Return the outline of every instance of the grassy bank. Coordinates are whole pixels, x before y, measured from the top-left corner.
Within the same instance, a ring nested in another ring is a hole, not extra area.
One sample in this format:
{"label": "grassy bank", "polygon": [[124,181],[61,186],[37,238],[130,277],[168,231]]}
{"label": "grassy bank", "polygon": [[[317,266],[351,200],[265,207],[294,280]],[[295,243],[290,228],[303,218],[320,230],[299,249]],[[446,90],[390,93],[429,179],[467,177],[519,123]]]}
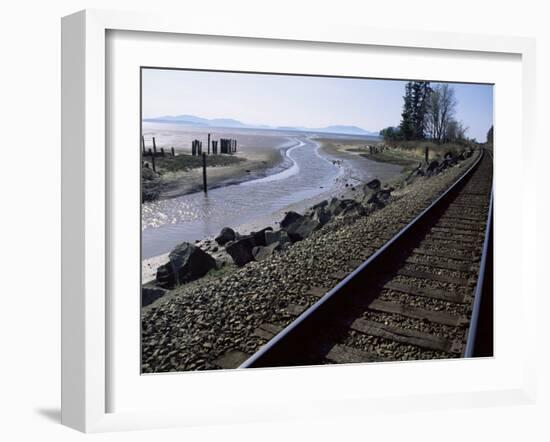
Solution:
{"label": "grassy bank", "polygon": [[[152,171],[151,157],[145,157],[144,160],[150,167],[142,167],[141,181],[142,183],[142,201],[152,201],[167,196],[175,196],[196,190],[200,187],[202,180],[201,170],[203,163],[202,157],[185,154],[179,154],[175,156],[167,155],[164,157],[155,157],[156,172]],[[241,157],[230,155],[208,155],[206,158],[206,165],[210,175],[213,168],[223,168],[238,167],[245,164],[247,160]]]}
{"label": "grassy bank", "polygon": [[400,165],[407,169],[416,166],[425,160],[425,149],[428,148],[428,154],[429,160],[442,160],[448,152],[456,155],[469,148],[468,146],[453,143],[437,144],[426,140],[424,141],[405,141],[397,143],[394,145],[389,145],[382,143],[358,146],[348,149],[351,152],[357,153],[364,157],[374,161],[385,162]]}
{"label": "grassy bank", "polygon": [[[156,157],[155,160],[157,171],[161,174],[164,172],[169,172],[186,171],[195,168],[202,167],[202,156],[185,154],[179,154],[175,156]],[[245,159],[237,156],[219,154],[221,155],[206,155],[206,163],[207,167],[227,166],[246,161]],[[150,157],[145,157],[145,161],[150,162]]]}

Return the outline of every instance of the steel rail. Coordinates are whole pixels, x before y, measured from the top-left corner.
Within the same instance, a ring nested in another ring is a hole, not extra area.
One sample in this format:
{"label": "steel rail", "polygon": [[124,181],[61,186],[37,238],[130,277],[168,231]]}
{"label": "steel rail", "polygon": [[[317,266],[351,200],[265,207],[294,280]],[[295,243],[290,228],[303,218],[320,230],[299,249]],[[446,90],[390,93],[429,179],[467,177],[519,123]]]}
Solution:
{"label": "steel rail", "polygon": [[387,250],[400,240],[430,214],[435,209],[439,207],[451,193],[460,187],[470,176],[474,172],[481,162],[485,153],[485,149],[481,150],[478,158],[450,187],[396,234],[359,266],[315,303],[307,309],[291,323],[269,341],[259,350],[241,364],[237,369],[252,368],[259,361],[276,348],[286,338],[299,327],[330,300],[334,298],[340,293],[361,273],[383,256]]}
{"label": "steel rail", "polygon": [[466,345],[464,353],[464,357],[469,358],[474,356],[475,347],[480,310],[484,285],[484,280],[486,271],[487,259],[490,243],[490,235],[492,227],[493,197],[493,191],[491,188],[490,203],[487,217],[487,221],[483,246],[478,277],[474,294],[474,299],[472,313],[467,338]]}

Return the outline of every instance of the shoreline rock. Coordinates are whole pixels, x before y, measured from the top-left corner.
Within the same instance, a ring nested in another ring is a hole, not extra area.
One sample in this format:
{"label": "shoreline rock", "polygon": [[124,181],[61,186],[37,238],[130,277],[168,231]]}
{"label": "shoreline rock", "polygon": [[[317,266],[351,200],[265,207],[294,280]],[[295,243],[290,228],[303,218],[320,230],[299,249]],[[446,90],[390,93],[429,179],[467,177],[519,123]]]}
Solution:
{"label": "shoreline rock", "polygon": [[[384,208],[391,200],[395,187],[382,184],[379,179],[375,178],[362,185],[362,193],[350,198],[339,198],[333,197],[330,201],[324,200],[310,207],[303,215],[294,211],[287,212],[279,224],[281,229],[274,231],[272,227],[267,227],[244,236],[229,227],[224,227],[214,239],[217,244],[224,247],[227,258],[217,254],[217,258],[230,262],[229,257],[238,268],[254,261],[262,261],[273,255],[275,251],[285,250],[293,244],[304,240],[320,229],[338,219],[343,219],[348,223],[359,217],[369,216],[372,212]],[[170,261],[157,269],[156,282],[160,287],[169,289],[173,287],[202,277],[212,269],[222,267],[213,257],[197,246],[182,242],[170,254]],[[416,178],[424,176],[428,178],[439,174],[445,170],[472,156],[472,152],[464,151],[457,155],[449,151],[441,162],[434,160],[425,165],[419,164],[418,168],[402,179],[398,188],[412,184]],[[217,246],[212,248],[210,239],[204,247],[207,251],[218,252]]]}
{"label": "shoreline rock", "polygon": [[175,247],[169,255],[169,262],[158,268],[156,277],[157,285],[163,288],[172,288],[177,285],[192,281],[201,277],[208,273],[211,269],[216,268],[216,263],[215,259],[198,247],[190,243],[184,242]]}

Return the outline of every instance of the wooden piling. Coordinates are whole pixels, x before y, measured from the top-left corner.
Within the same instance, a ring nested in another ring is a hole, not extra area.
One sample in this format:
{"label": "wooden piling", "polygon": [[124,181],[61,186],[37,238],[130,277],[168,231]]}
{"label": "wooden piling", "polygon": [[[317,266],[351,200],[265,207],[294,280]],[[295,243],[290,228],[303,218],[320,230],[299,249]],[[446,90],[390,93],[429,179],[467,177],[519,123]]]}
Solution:
{"label": "wooden piling", "polygon": [[162,158],[163,156],[164,158],[165,154],[164,148],[161,147],[160,150]]}
{"label": "wooden piling", "polygon": [[174,158],[175,156],[175,152],[174,147],[171,147],[171,153]]}
{"label": "wooden piling", "polygon": [[212,134],[208,133],[208,141],[207,152],[209,156],[210,154],[210,147],[211,139],[211,135]]}
{"label": "wooden piling", "polygon": [[152,137],[153,145],[153,156],[156,156],[157,152],[156,147],[156,142],[155,137]]}
{"label": "wooden piling", "polygon": [[207,180],[206,161],[206,153],[202,153],[203,173],[203,189],[205,194],[207,194]]}
{"label": "wooden piling", "polygon": [[146,154],[145,143],[143,134],[141,137],[142,153],[144,155]]}
{"label": "wooden piling", "polygon": [[151,157],[152,163],[152,168],[155,173],[156,171],[156,165],[155,160],[155,156],[154,153]]}

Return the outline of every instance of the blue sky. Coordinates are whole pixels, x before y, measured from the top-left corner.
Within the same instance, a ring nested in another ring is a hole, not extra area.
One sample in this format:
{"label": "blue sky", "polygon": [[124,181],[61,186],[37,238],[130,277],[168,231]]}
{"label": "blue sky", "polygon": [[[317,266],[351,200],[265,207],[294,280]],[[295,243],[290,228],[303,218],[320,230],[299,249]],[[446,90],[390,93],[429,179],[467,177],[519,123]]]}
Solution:
{"label": "blue sky", "polygon": [[[249,124],[264,124],[274,126],[291,126],[322,127],[332,125],[355,125],[371,131],[377,131],[387,126],[399,124],[402,107],[405,81],[337,78],[333,77],[315,77],[154,69],[144,69],[142,75],[143,118],[187,114],[208,118],[233,118]],[[493,120],[493,86],[453,83],[458,104],[456,118],[469,128],[467,135],[483,142]]]}

